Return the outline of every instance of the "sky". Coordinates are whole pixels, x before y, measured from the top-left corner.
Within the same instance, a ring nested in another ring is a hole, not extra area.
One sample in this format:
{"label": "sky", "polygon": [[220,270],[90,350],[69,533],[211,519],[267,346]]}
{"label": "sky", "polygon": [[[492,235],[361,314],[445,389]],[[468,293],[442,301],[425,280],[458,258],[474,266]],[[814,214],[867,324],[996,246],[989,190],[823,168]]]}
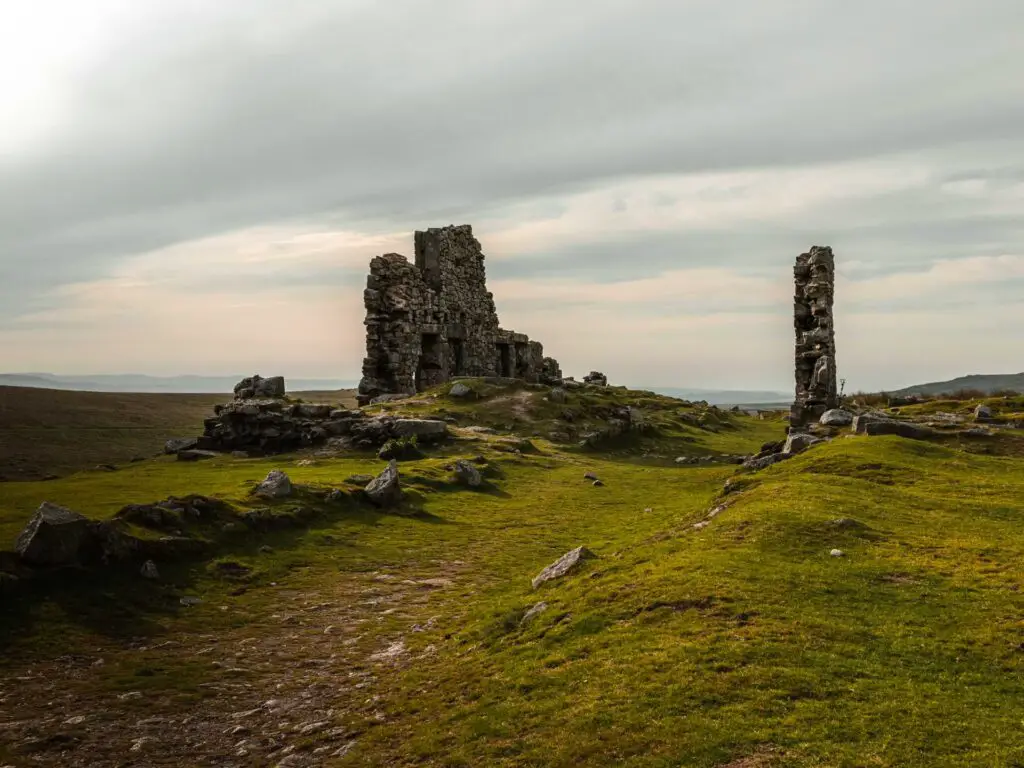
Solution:
{"label": "sky", "polygon": [[569,376],[602,369],[615,384],[789,390],[793,387],[792,264],[811,245],[830,245],[836,253],[837,363],[849,391],[889,388],[965,374],[1024,371],[1024,5],[1018,0],[732,0],[519,0],[489,3],[470,0],[7,0],[0,4],[0,371],[222,375],[246,372],[356,379],[364,352],[362,291],[369,260],[382,252],[411,254],[414,230],[468,222],[481,242],[501,324],[541,340]]}

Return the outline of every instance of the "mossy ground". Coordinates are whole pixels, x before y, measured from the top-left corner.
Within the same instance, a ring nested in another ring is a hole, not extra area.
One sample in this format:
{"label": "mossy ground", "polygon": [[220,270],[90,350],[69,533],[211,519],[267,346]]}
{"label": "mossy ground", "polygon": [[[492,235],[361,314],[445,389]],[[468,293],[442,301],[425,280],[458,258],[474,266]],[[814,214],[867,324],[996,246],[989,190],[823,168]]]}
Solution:
{"label": "mossy ground", "polygon": [[[380,514],[353,495],[299,528],[260,534],[238,531],[217,538],[218,558],[162,565],[163,582],[96,575],[63,585],[45,584],[4,605],[5,678],[0,717],[4,723],[50,717],[34,742],[16,727],[1,732],[0,760],[17,765],[275,765],[289,748],[313,765],[574,766],[1024,766],[1024,462],[1011,456],[974,454],[949,446],[884,437],[841,438],[751,476],[725,498],[719,493],[735,466],[675,466],[665,459],[684,443],[692,454],[754,452],[762,442],[782,436],[782,423],[723,413],[713,431],[676,418],[694,409],[668,400],[654,412],[659,432],[591,453],[533,438],[536,451],[510,454],[497,435],[453,444],[400,467],[414,498],[413,515]],[[248,489],[272,467],[285,468],[297,484],[344,487],[344,477],[381,468],[373,456],[352,456],[297,467],[295,457],[186,464],[160,459],[110,473],[87,473],[48,483],[10,483],[0,486],[0,535],[11,537],[43,497],[102,518],[125,504],[199,492],[249,508]],[[445,409],[467,424],[470,408],[483,423],[518,415],[517,434],[545,433],[547,403],[501,400],[511,393],[492,392],[469,404],[440,398],[405,410]],[[582,543],[596,555],[578,573],[533,591],[529,579],[564,552]],[[449,483],[448,461],[479,454],[488,459],[488,486],[472,491]],[[729,505],[699,531],[692,527],[722,500]],[[526,609],[543,600],[549,607],[527,624],[520,623]],[[259,705],[270,698],[296,702],[287,713]],[[646,395],[608,391],[601,396],[627,404]],[[154,748],[130,752],[139,733],[152,734]],[[185,609],[178,598],[199,595],[204,603]],[[488,413],[488,398],[516,411]],[[235,743],[246,738],[255,744],[242,758]],[[224,736],[243,721],[252,735]],[[582,479],[589,470],[605,481],[599,488]],[[67,725],[72,714],[90,714],[83,724]]]}

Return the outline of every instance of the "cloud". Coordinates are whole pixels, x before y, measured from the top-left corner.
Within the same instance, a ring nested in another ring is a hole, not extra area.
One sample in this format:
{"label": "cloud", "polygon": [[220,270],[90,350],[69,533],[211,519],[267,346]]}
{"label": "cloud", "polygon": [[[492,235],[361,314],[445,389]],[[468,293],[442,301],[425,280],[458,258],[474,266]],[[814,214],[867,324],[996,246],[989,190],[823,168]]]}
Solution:
{"label": "cloud", "polygon": [[[855,4],[742,0],[727,14],[712,0],[477,3],[470,0],[295,0],[285,9],[276,0],[157,0],[153,2],[37,0],[0,32],[0,340],[6,367],[74,370],[251,368],[265,351],[252,333],[260,307],[303,337],[289,346],[276,326],[269,336],[301,370],[351,373],[361,356],[359,295],[368,258],[387,249],[410,253],[412,229],[470,221],[484,246],[502,319],[574,354],[623,361],[622,375],[733,378],[742,386],[788,378],[788,274],[793,257],[812,244],[831,244],[839,257],[841,311],[863,323],[892,312],[970,315],[969,301],[981,301],[1013,316],[1019,276],[1011,259],[1024,252],[1024,79],[1006,76],[1024,67],[1018,32],[1024,11],[1016,0],[988,0],[981,9],[958,2],[869,1]],[[946,350],[991,368],[1020,350],[1008,327],[984,327],[997,340],[981,361],[966,337]],[[185,340],[197,316],[223,340],[217,355],[196,352]],[[571,335],[597,328],[606,336],[592,348]],[[876,370],[860,352],[847,358],[853,372]],[[750,320],[776,317],[770,340]],[[307,342],[323,355],[301,358]]]}

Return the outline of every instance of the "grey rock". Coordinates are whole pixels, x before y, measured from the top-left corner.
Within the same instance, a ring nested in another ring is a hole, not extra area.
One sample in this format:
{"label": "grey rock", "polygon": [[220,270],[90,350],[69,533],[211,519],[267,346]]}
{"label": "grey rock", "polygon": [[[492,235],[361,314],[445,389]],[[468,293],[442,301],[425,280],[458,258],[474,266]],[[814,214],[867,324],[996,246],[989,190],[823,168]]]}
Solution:
{"label": "grey rock", "polygon": [[830,556],[835,557],[842,557],[846,554],[842,550],[838,549],[832,549],[830,552]]}
{"label": "grey rock", "polygon": [[852,423],[852,431],[857,434],[865,434],[868,423],[880,422],[885,421],[886,423],[894,420],[887,415],[874,412],[868,413],[860,414],[855,417]]}
{"label": "grey rock", "polygon": [[266,498],[282,498],[291,495],[292,491],[292,484],[287,474],[280,470],[275,469],[270,471],[266,477],[254,490],[254,495]]}
{"label": "grey rock", "polygon": [[570,551],[540,572],[532,581],[532,588],[536,589],[547,582],[561,578],[576,569],[586,560],[593,558],[593,554],[582,545]]}
{"label": "grey rock", "polygon": [[838,408],[834,408],[826,411],[820,418],[819,423],[824,426],[840,427],[849,426],[853,423],[854,416],[851,412]]}
{"label": "grey rock", "polygon": [[608,381],[607,376],[600,372],[596,371],[592,371],[583,377],[583,381],[585,384],[597,386],[608,386]]}
{"label": "grey rock", "polygon": [[593,472],[588,471],[583,476],[585,480],[595,481],[599,479],[597,475]]}
{"label": "grey rock", "polygon": [[449,389],[449,396],[456,398],[463,398],[471,396],[473,394],[473,390],[463,382],[457,382]]}
{"label": "grey rock", "polygon": [[63,566],[78,563],[83,550],[90,542],[92,535],[88,518],[67,508],[45,501],[37,509],[28,524],[18,536],[15,545],[15,551],[23,561],[29,564],[43,566]]}
{"label": "grey rock", "polygon": [[974,418],[979,421],[992,419],[993,415],[991,408],[983,404],[979,404],[974,411]]}
{"label": "grey rock", "polygon": [[371,502],[380,507],[386,508],[396,505],[401,502],[403,495],[400,485],[398,465],[395,460],[391,460],[385,469],[365,487],[364,492]]}
{"label": "grey rock", "polygon": [[603,487],[604,485],[603,481],[599,479],[595,479],[592,484],[595,487]]}
{"label": "grey rock", "polygon": [[384,404],[395,401],[407,399],[413,396],[411,393],[391,393],[375,396],[367,402],[371,405]]}
{"label": "grey rock", "polygon": [[153,560],[146,560],[143,564],[140,570],[140,574],[143,578],[151,580],[159,580],[160,576],[157,566]]}
{"label": "grey rock", "polygon": [[479,487],[483,484],[483,479],[480,472],[474,464],[465,460],[460,459],[455,462],[454,468],[455,476],[458,482],[469,487]]}
{"label": "grey rock", "polygon": [[284,377],[279,376],[264,378],[257,374],[243,379],[234,387],[235,399],[264,398],[284,398],[286,393]]}
{"label": "grey rock", "polygon": [[564,388],[556,387],[551,390],[548,397],[552,403],[563,404],[567,402],[568,398],[568,394]]}
{"label": "grey rock", "polygon": [[185,596],[180,599],[179,602],[182,606],[191,607],[202,604],[202,599],[192,596]]}
{"label": "grey rock", "polygon": [[164,454],[175,454],[180,451],[195,448],[198,442],[198,438],[192,437],[188,438],[177,438],[166,441],[164,448]]}

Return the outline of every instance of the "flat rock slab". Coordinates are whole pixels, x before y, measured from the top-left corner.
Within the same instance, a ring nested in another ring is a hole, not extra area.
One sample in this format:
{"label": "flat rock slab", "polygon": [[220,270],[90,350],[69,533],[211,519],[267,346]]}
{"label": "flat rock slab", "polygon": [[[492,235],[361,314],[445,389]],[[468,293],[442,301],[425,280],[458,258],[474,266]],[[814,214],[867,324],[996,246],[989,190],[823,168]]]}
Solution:
{"label": "flat rock slab", "polygon": [[584,561],[596,557],[582,545],[564,555],[555,562],[548,566],[532,580],[532,586],[534,590],[544,583],[563,577],[577,568]]}
{"label": "flat rock slab", "polygon": [[824,426],[832,426],[837,427],[850,426],[853,422],[854,418],[854,414],[848,411],[841,409],[830,409],[821,416],[819,423]]}
{"label": "flat rock slab", "polygon": [[219,454],[213,451],[197,449],[185,449],[177,452],[177,461],[197,461],[217,458]]}
{"label": "flat rock slab", "polygon": [[399,437],[415,437],[421,442],[434,442],[444,440],[448,434],[448,428],[446,423],[438,420],[416,419],[396,419],[392,427],[393,434]]}

